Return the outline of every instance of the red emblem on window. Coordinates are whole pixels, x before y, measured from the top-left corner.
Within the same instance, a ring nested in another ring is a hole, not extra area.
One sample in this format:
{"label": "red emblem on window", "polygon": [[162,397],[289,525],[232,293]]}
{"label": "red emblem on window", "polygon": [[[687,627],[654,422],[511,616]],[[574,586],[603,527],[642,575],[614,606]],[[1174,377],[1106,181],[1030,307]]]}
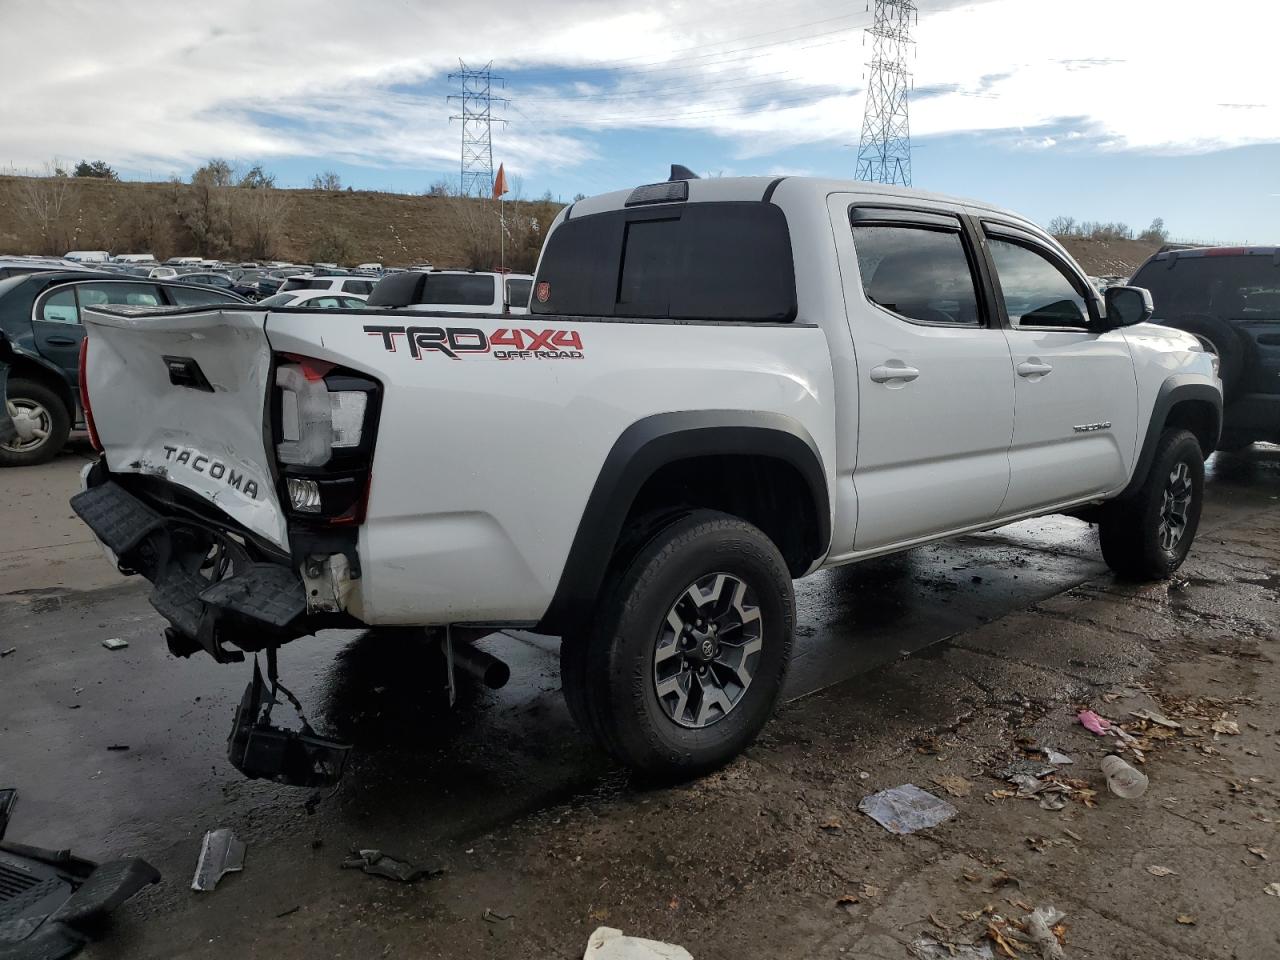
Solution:
{"label": "red emblem on window", "polygon": [[535,293],[536,299],[541,303],[547,303],[551,296],[551,287],[549,282],[544,281],[537,283]]}

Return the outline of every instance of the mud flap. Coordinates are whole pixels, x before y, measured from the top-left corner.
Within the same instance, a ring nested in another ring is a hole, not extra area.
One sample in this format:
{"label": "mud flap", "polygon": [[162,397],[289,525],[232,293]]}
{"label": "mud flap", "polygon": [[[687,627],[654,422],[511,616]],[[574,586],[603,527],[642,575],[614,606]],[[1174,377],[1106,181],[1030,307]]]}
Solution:
{"label": "mud flap", "polygon": [[[275,668],[275,650],[267,651],[270,688],[264,681],[256,659],[252,678],[237,709],[228,743],[228,760],[249,779],[267,779],[281,784],[314,788],[332,786],[340,780],[352,745],[316,735],[307,722],[296,698],[278,683]],[[277,702],[276,693],[283,693],[296,709],[301,722],[301,730],[295,731],[271,725],[270,714]]]}
{"label": "mud flap", "polygon": [[[72,855],[68,850],[48,850],[14,843],[0,842],[0,957],[4,960],[56,960],[73,955],[99,934],[109,913],[148,885],[158,882],[161,874],[141,859],[112,861],[101,865]],[[16,791],[0,791],[12,799]]]}

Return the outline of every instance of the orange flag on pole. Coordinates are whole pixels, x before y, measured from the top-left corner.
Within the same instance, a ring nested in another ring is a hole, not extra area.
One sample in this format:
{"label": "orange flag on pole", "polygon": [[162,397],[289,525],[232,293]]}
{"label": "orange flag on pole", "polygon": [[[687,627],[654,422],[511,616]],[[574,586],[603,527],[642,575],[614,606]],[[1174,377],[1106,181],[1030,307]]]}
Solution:
{"label": "orange flag on pole", "polygon": [[493,198],[499,198],[509,191],[508,188],[503,164],[500,164],[493,186]]}

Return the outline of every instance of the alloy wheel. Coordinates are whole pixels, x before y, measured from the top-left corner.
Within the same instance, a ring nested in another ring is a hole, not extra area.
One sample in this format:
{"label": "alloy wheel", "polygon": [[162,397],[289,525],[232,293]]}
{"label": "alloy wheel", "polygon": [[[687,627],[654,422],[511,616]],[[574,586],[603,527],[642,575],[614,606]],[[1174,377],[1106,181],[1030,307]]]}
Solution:
{"label": "alloy wheel", "polygon": [[728,573],[714,573],[699,579],[680,594],[670,609],[656,639],[654,658],[654,681],[657,698],[667,716],[683,728],[702,729],[722,720],[740,703],[750,685],[760,657],[763,640],[763,622],[755,594],[744,581]]}
{"label": "alloy wheel", "polygon": [[10,442],[2,445],[3,449],[15,453],[29,452],[38,448],[46,442],[52,428],[52,416],[44,406],[37,402],[28,398],[9,399],[6,405],[17,435]]}
{"label": "alloy wheel", "polygon": [[1194,491],[1189,464],[1179,461],[1170,472],[1163,494],[1159,516],[1158,537],[1162,549],[1171,552],[1176,548],[1186,534]]}

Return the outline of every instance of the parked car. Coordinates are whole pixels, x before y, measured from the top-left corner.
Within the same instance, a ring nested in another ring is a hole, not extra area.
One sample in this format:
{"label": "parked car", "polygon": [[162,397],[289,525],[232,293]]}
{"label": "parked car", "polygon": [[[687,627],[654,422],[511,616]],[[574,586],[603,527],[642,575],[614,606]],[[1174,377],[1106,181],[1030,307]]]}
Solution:
{"label": "parked car", "polygon": [[0,257],[0,279],[25,274],[53,270],[92,270],[76,262],[53,257],[23,257]]}
{"label": "parked car", "polygon": [[111,259],[109,251],[99,250],[82,250],[80,251],[70,251],[63,255],[65,259],[83,263],[105,264]]}
{"label": "parked car", "polygon": [[322,290],[300,290],[277,294],[259,301],[260,306],[271,307],[304,307],[310,309],[363,309],[368,298],[361,295]]}
{"label": "parked car", "polygon": [[16,353],[9,373],[8,398],[18,438],[0,446],[0,466],[18,466],[42,463],[54,457],[63,446],[71,429],[84,423],[79,397],[78,363],[83,331],[80,312],[90,305],[113,304],[131,306],[209,306],[231,302],[246,304],[244,298],[226,290],[81,270],[57,270],[13,276],[0,281],[0,328]]}
{"label": "parked car", "polygon": [[[419,272],[381,281],[368,302],[382,311],[301,313],[261,308],[149,314],[145,323],[106,305],[88,311],[87,391],[101,454],[72,505],[123,566],[155,582],[154,606],[168,619],[170,648],[226,660],[340,623],[392,627],[447,625],[450,662],[475,662],[466,640],[511,625],[561,637],[562,682],[573,718],[619,760],[654,775],[688,775],[726,762],[761,730],[781,690],[794,639],[793,577],[1038,515],[1072,512],[1098,521],[1103,557],[1121,575],[1143,579],[1167,577],[1183,562],[1196,535],[1204,488],[1204,454],[1217,441],[1222,400],[1212,358],[1192,335],[1152,324],[1144,290],[1114,286],[1101,298],[1060,243],[1024,218],[993,207],[900,188],[799,177],[674,180],[579,201],[557,215],[540,259],[529,316],[475,315],[447,309],[494,275]],[[442,282],[446,309],[411,310]],[[188,576],[199,568],[223,572],[218,582]]]}
{"label": "parked car", "polygon": [[1257,441],[1280,443],[1280,247],[1259,246],[1178,249],[1161,252],[1148,259],[1134,275],[1133,283],[1148,289],[1153,297],[1156,322],[1191,333],[1218,357],[1226,405],[1220,449],[1237,450]]}
{"label": "parked car", "polygon": [[[369,297],[369,306],[389,306],[433,312],[488,313],[497,314],[528,311],[510,309],[508,278],[517,281],[515,292],[519,295],[519,281],[523,275],[455,270],[429,270],[391,274],[378,281]],[[529,300],[527,291],[521,304],[527,306]]]}
{"label": "parked car", "polygon": [[259,294],[256,285],[242,283],[223,273],[213,272],[193,272],[179,275],[174,278],[176,282],[192,284],[218,288],[230,291],[239,296],[250,299],[255,298]]}
{"label": "parked car", "polygon": [[377,282],[374,278],[343,275],[324,275],[303,274],[287,277],[278,288],[279,294],[301,290],[324,290],[357,294],[368,297]]}
{"label": "parked car", "polygon": [[125,264],[154,264],[157,262],[153,254],[147,253],[124,253],[122,254],[117,254],[111,257],[111,262]]}

